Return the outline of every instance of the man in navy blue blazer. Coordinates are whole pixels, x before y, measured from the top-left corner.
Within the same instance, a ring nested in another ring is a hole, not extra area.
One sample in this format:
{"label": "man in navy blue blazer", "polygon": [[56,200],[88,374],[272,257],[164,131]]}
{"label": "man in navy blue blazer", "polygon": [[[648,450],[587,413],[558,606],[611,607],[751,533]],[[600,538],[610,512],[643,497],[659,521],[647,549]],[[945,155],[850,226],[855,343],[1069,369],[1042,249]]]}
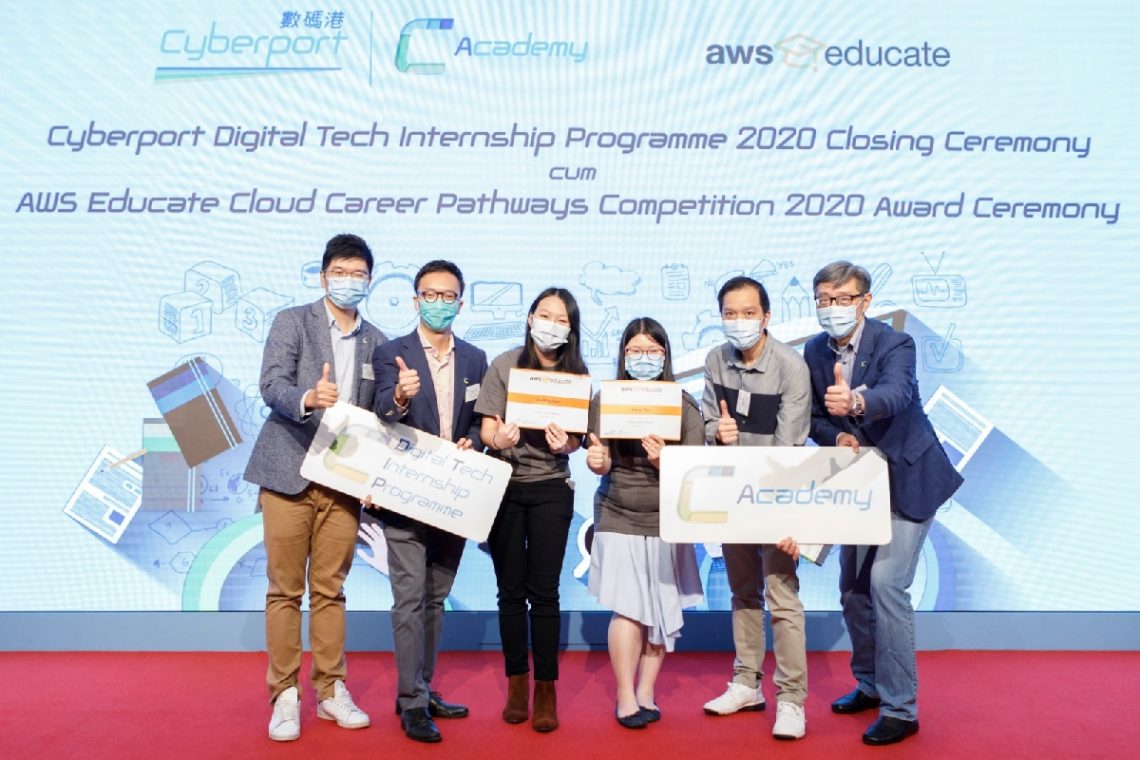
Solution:
{"label": "man in navy blue blazer", "polygon": [[[414,332],[384,344],[374,355],[376,386],[373,410],[382,421],[397,421],[454,442],[461,449],[481,449],[480,420],[473,410],[487,366],[486,353],[453,335],[452,324],[461,307],[464,282],[460,269],[450,261],[434,260],[421,267],[414,280],[419,322]],[[380,515],[387,547],[388,569],[393,594],[392,623],[398,673],[396,709],[406,736],[421,742],[438,742],[442,738],[432,718],[459,718],[468,715],[467,707],[446,702],[431,686],[436,667],[445,599],[450,593],[465,545],[465,538],[384,509]]]}
{"label": "man in navy blue blazer", "polygon": [[892,540],[884,546],[842,546],[840,588],[843,613],[852,644],[851,668],[858,686],[832,704],[833,711],[844,715],[878,707],[880,716],[863,734],[864,743],[875,745],[899,742],[918,731],[914,613],[907,587],[912,583],[921,549],[937,509],[951,497],[963,480],[944,452],[922,407],[916,375],[915,340],[880,321],[864,318],[871,302],[871,280],[867,270],[842,260],[821,268],[813,280],[819,322],[825,331],[806,343],[804,353],[812,381],[812,413],[810,436],[819,446],[846,446],[858,451],[861,445],[877,446],[889,462]]}

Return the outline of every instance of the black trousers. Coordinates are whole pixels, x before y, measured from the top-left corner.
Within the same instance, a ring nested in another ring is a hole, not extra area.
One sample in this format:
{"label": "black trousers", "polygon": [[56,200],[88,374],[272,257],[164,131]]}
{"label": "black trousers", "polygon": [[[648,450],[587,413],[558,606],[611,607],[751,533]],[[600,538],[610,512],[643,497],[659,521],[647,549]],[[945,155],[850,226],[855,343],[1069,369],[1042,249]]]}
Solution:
{"label": "black trousers", "polygon": [[573,511],[573,491],[564,477],[533,483],[510,483],[488,539],[497,579],[500,633],[507,676],[529,673],[528,656],[528,611],[535,680],[556,680],[558,676],[557,656],[560,633],[559,583]]}

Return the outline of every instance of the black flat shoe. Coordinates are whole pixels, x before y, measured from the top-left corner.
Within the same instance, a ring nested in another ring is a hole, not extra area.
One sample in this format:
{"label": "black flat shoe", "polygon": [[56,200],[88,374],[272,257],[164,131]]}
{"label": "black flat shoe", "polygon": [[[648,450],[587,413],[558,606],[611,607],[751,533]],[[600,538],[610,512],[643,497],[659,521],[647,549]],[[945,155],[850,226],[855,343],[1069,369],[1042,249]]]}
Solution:
{"label": "black flat shoe", "polygon": [[469,712],[468,706],[444,701],[439,692],[431,691],[429,697],[428,711],[432,717],[448,719],[468,717]]}
{"label": "black flat shoe", "polygon": [[831,704],[831,708],[834,713],[843,714],[855,714],[870,709],[876,708],[880,706],[880,699],[877,697],[871,697],[856,687],[853,691],[837,699]]}
{"label": "black flat shoe", "polygon": [[648,725],[648,721],[644,715],[644,711],[639,709],[637,712],[627,716],[621,716],[618,712],[618,708],[615,706],[615,716],[619,724],[626,728],[635,729],[643,729]]}
{"label": "black flat shoe", "polygon": [[862,739],[865,744],[872,745],[883,745],[897,743],[918,732],[919,728],[919,722],[887,716],[880,716],[865,732]]}
{"label": "black flat shoe", "polygon": [[660,709],[656,707],[652,708],[649,708],[639,705],[641,713],[647,723],[658,722],[661,718],[661,713]]}
{"label": "black flat shoe", "polygon": [[432,743],[440,742],[442,738],[440,733],[425,708],[411,708],[401,712],[401,724],[405,734],[409,738],[419,742]]}

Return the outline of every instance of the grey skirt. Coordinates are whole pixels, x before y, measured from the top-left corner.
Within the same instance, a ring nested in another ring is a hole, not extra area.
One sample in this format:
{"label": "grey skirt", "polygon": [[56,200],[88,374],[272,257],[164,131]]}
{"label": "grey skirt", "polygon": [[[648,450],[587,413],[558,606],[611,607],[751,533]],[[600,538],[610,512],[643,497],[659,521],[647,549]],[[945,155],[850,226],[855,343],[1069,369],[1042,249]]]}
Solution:
{"label": "grey skirt", "polygon": [[647,628],[649,642],[672,651],[683,625],[682,608],[698,606],[704,598],[693,546],[686,544],[669,544],[656,537],[600,532],[595,534],[591,551],[588,590],[600,604],[623,616],[639,622]]}

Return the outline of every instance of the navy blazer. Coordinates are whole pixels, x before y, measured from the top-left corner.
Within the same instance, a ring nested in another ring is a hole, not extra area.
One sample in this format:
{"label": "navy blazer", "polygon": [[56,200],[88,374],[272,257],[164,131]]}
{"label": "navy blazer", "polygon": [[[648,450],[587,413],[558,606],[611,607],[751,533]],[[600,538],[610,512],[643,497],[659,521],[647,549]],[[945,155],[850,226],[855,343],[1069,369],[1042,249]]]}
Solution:
{"label": "navy blazer", "polygon": [[[441,429],[434,383],[419,333],[415,330],[409,334],[387,342],[372,357],[376,382],[373,410],[382,421],[399,422],[438,436]],[[485,352],[465,341],[454,337],[454,388],[440,390],[453,394],[452,441],[457,441],[462,437],[470,438],[475,449],[482,450],[479,416],[473,412],[478,391],[488,367]],[[399,370],[395,360],[399,355],[409,368],[418,371],[421,389],[410,401],[406,410],[401,411],[395,403],[394,396]]]}
{"label": "navy blazer", "polygon": [[828,345],[828,334],[821,333],[806,342],[804,353],[812,383],[812,413],[810,436],[818,446],[835,446],[838,434],[856,429],[864,439],[880,449],[888,460],[892,510],[914,520],[927,520],[962,484],[962,477],[949,461],[922,407],[916,373],[916,350],[913,338],[905,333],[898,332],[880,320],[866,319],[849,386],[853,388],[865,386],[860,392],[864,399],[865,413],[861,419],[835,417],[827,412],[823,402],[826,388],[834,384],[835,354]]}
{"label": "navy blazer", "polygon": [[[275,317],[265,343],[260,379],[261,398],[272,412],[263,424],[243,477],[248,481],[286,495],[299,494],[310,482],[299,474],[302,463],[319,425],[323,410],[318,409],[307,415],[301,414],[301,403],[305,394],[321,377],[326,362],[335,368],[327,311],[322,300],[283,310]],[[363,319],[355,347],[355,405],[368,409],[372,407],[374,383],[371,376],[373,350],[387,339],[381,331]]]}

